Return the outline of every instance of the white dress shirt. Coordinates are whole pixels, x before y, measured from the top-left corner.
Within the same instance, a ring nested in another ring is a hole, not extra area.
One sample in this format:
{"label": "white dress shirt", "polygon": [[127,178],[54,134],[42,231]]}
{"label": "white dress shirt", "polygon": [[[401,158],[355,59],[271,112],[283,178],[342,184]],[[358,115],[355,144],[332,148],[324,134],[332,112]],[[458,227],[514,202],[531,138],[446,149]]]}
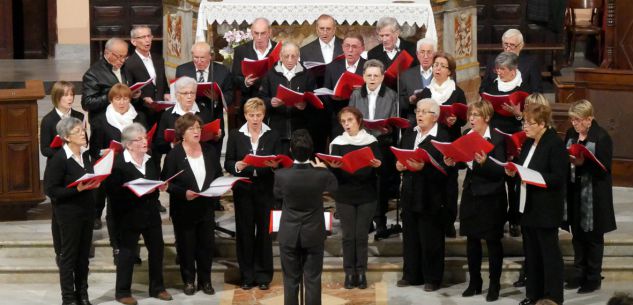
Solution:
{"label": "white dress shirt", "polygon": [[112,68],[112,71],[113,73],[117,79],[119,83],[123,83],[122,79],[121,70],[122,69],[118,69]]}
{"label": "white dress shirt", "polygon": [[260,60],[265,58],[272,47],[270,40],[269,40],[267,48],[265,49],[263,53],[256,49],[258,48],[255,47],[255,43],[253,43],[253,48],[257,56],[257,59]]}
{"label": "white dress shirt", "polygon": [[82,154],[87,150],[84,146],[80,151],[80,155],[78,157],[75,155],[74,154],[68,145],[69,144],[64,144],[63,146],[63,150],[65,151],[67,159],[73,158],[72,159],[75,161],[83,168],[85,169]]}
{"label": "white dress shirt", "polygon": [[72,111],[72,109],[70,109],[65,113],[62,112],[59,108],[55,107],[54,109],[61,119],[67,118],[71,116],[70,115]]}
{"label": "white dress shirt", "polygon": [[199,157],[195,158],[191,157],[192,156],[187,156],[187,160],[191,168],[199,190],[204,191],[202,188],[206,177],[206,171],[204,159],[204,155],[201,154]]}
{"label": "white dress shirt", "polygon": [[426,79],[427,79],[433,74],[433,70],[430,66],[428,70],[424,70],[420,64],[420,68],[421,76]]}
{"label": "white dress shirt", "polygon": [[146,171],[146,163],[150,158],[149,154],[144,154],[142,163],[140,164],[136,163],[131,154],[126,148],[123,153],[123,155],[124,161],[128,163],[132,163],[135,167],[141,174],[145,175]]}
{"label": "white dress shirt", "polygon": [[202,76],[203,82],[208,82],[209,80],[209,66],[211,65],[209,65],[203,70],[196,70],[196,81],[199,82],[200,82],[200,72],[202,72]]}
{"label": "white dress shirt", "polygon": [[329,43],[326,43],[319,38],[319,42],[322,54],[324,59],[324,63],[328,64],[332,61],[334,52],[334,44],[335,38],[333,37],[330,41]]}
{"label": "white dress shirt", "polygon": [[137,50],[135,51],[141,59],[149,75],[153,80],[153,84],[156,84],[156,73],[151,57],[151,53],[150,55],[146,57],[143,55]]}
{"label": "white dress shirt", "polygon": [[368,108],[369,118],[370,120],[374,120],[375,115],[376,105],[378,93],[381,87],[381,85],[379,85],[374,91],[370,91],[367,87],[368,95]]}
{"label": "white dress shirt", "polygon": [[349,64],[347,60],[345,60],[345,66],[347,71],[351,73],[355,73],[357,69],[360,59],[360,57],[359,57],[356,62],[351,65]]}
{"label": "white dress shirt", "polygon": [[398,38],[396,42],[395,47],[390,51],[386,50],[383,45],[383,49],[385,53],[386,53],[390,60],[393,60],[396,55],[397,54],[400,47],[400,39]]}
{"label": "white dress shirt", "polygon": [[282,63],[281,65],[284,77],[286,77],[287,80],[290,81],[293,79],[296,74],[296,65],[291,69],[290,70],[286,68]]}
{"label": "white dress shirt", "polygon": [[423,141],[430,135],[434,137],[437,137],[438,128],[438,124],[436,122],[433,127],[425,134],[422,134],[421,130],[419,126],[416,126],[414,129],[417,133],[413,148],[411,149],[417,149],[420,144]]}

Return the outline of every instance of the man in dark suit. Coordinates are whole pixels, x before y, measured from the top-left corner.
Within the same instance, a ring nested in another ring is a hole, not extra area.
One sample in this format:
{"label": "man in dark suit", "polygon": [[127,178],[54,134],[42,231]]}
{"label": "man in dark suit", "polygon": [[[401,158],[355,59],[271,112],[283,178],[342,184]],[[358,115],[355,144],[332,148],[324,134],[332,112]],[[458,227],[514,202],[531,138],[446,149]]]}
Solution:
{"label": "man in dark suit", "polygon": [[400,79],[400,116],[409,119],[412,123],[415,122],[415,103],[417,98],[414,94],[420,92],[430,84],[433,77],[432,64],[433,66],[434,57],[437,50],[437,42],[430,38],[424,38],[417,41],[416,52],[416,56],[420,64],[412,67],[401,74]]}
{"label": "man in dark suit", "polygon": [[[108,97],[109,90],[114,84],[119,83],[128,84],[126,76],[124,64],[128,57],[128,43],[119,38],[111,38],[106,43],[103,58],[94,63],[86,72],[83,76],[82,81],[82,98],[81,103],[83,110],[87,111],[89,115],[89,121],[91,124],[96,116],[104,112],[110,103]],[[135,99],[139,97],[141,93],[140,91],[135,91],[132,97]]]}
{"label": "man in dark suit", "polygon": [[[333,59],[343,53],[342,44],[342,40],[335,36],[336,30],[336,23],[333,17],[323,14],[316,21],[316,31],[319,38],[307,44],[300,49],[301,59],[302,62],[310,61],[315,62],[319,62],[327,64],[331,63]],[[324,77],[321,75],[316,76],[317,86],[319,88],[323,86]]]}
{"label": "man in dark suit", "polygon": [[313,152],[312,140],[307,130],[297,130],[292,134],[291,150],[295,159],[293,167],[275,171],[274,194],[277,198],[283,199],[283,208],[279,228],[278,239],[280,247],[280,257],[282,266],[284,287],[284,305],[298,305],[299,284],[302,278],[305,285],[305,305],[321,305],[321,276],[323,264],[324,241],[326,237],[322,198],[323,192],[334,192],[337,188],[337,181],[334,175],[320,162],[312,163],[309,159]]}
{"label": "man in dark suit", "polygon": [[148,26],[143,25],[141,26],[136,26],[130,31],[131,42],[135,47],[135,52],[130,56],[126,62],[127,79],[130,85],[153,78],[152,82],[141,89],[141,95],[139,99],[133,103],[136,110],[145,114],[147,124],[149,128],[158,121],[160,114],[152,109],[150,105],[156,101],[170,100],[168,84],[165,74],[164,62],[160,54],[151,54],[151,49],[153,36],[151,30]]}
{"label": "man in dark suit", "polygon": [[394,59],[398,56],[400,52],[405,51],[415,59],[411,66],[415,66],[419,64],[415,57],[416,47],[414,43],[399,38],[401,30],[399,25],[396,19],[392,17],[383,17],[378,20],[376,28],[381,43],[367,52],[367,59],[376,59],[380,61],[385,65],[385,69],[389,68]]}
{"label": "man in dark suit", "polygon": [[[540,70],[540,63],[536,56],[521,51],[524,46],[523,34],[518,29],[508,29],[502,36],[502,46],[504,52],[512,52],[518,55],[518,69],[521,73],[522,81],[526,84],[525,86],[530,93],[539,92],[543,92]],[[483,92],[484,88],[488,88],[494,81],[497,77],[495,63],[495,57],[491,57],[487,64],[486,73],[482,81],[480,88],[480,93]]]}
{"label": "man in dark suit", "polygon": [[[256,18],[251,25],[251,32],[253,40],[245,44],[235,48],[234,53],[232,68],[235,84],[240,87],[242,95],[240,102],[240,109],[249,98],[257,96],[258,91],[262,80],[251,75],[243,75],[241,64],[244,59],[260,60],[268,56],[270,52],[274,49],[277,43],[270,39],[272,32],[270,26],[270,22],[264,18]],[[243,115],[241,110],[237,117],[242,121]],[[237,126],[239,126],[245,122],[241,121]]]}
{"label": "man in dark suit", "polygon": [[[345,59],[334,61],[326,66],[324,81],[323,87],[333,90],[338,80],[346,71],[359,75],[363,75],[363,67],[366,60],[360,56],[365,51],[363,36],[357,32],[348,32],[344,37],[342,46]],[[330,128],[330,141],[343,133],[343,129],[337,119],[338,112],[349,104],[349,100],[337,100],[327,96],[324,105],[329,116]]]}

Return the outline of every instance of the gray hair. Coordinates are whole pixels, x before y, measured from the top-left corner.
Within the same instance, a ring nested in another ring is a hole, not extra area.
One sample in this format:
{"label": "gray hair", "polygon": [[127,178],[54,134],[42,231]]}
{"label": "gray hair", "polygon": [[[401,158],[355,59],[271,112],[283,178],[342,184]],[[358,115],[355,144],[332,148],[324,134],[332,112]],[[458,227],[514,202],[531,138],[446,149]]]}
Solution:
{"label": "gray hair", "polygon": [[123,147],[126,147],[134,141],[139,134],[146,134],[146,130],[144,126],[139,123],[135,122],[128,126],[123,129],[121,133],[121,138]]}
{"label": "gray hair", "polygon": [[392,31],[400,33],[401,29],[397,21],[394,17],[381,17],[378,21],[376,27],[378,31],[386,27],[391,27]]}
{"label": "gray hair", "polygon": [[67,139],[69,136],[72,130],[77,126],[82,126],[83,122],[80,120],[74,117],[69,117],[61,120],[57,123],[56,128],[57,134],[60,136],[64,143],[67,143]]}
{"label": "gray hair", "polygon": [[439,102],[437,102],[431,98],[426,98],[419,100],[416,104],[416,109],[421,108],[421,107],[426,105],[430,105],[430,111],[434,113],[432,114],[436,117],[439,117],[440,113],[440,107],[438,103]]}
{"label": "gray hair", "polygon": [[300,55],[300,48],[295,44],[291,42],[284,42],[281,48],[280,55],[287,54],[291,48],[296,50],[297,51],[297,55]]}
{"label": "gray hair", "polygon": [[150,31],[150,35],[152,31],[150,27],[146,25],[134,25],[130,32],[130,37],[131,39],[135,39],[138,31],[142,29],[146,29]]}
{"label": "gray hair", "polygon": [[523,36],[521,32],[519,30],[515,29],[507,29],[502,36],[502,41],[508,38],[515,37],[519,38],[518,39],[518,43],[523,45],[524,41]]}
{"label": "gray hair", "polygon": [[270,28],[270,22],[267,18],[263,17],[256,17],[251,24],[251,26],[258,22],[264,22],[267,26],[269,30]]}
{"label": "gray hair", "polygon": [[437,51],[437,41],[431,38],[429,38],[425,37],[417,41],[416,50],[417,51],[419,51],[423,44],[424,45],[431,45],[432,47],[432,51],[435,52]]}
{"label": "gray hair", "polygon": [[206,42],[202,41],[198,41],[193,44],[191,48],[191,52],[193,53],[194,49],[201,49],[207,52],[212,55],[214,54],[214,53],[210,45]]}
{"label": "gray hair", "polygon": [[184,76],[177,79],[174,85],[176,93],[177,92],[179,92],[182,88],[190,86],[193,86],[194,90],[194,92],[197,88],[197,83],[195,79],[190,77]]}
{"label": "gray hair", "polygon": [[127,42],[120,38],[114,37],[109,39],[108,39],[105,44],[105,50],[112,50],[113,47],[118,44],[125,44],[127,47]]}
{"label": "gray hair", "polygon": [[513,70],[517,69],[518,65],[518,55],[512,52],[501,52],[495,59],[495,67],[504,67]]}
{"label": "gray hair", "polygon": [[384,64],[380,61],[376,59],[370,59],[365,62],[363,66],[363,71],[364,71],[369,68],[373,67],[377,67],[380,68],[381,74],[383,74],[385,73],[385,69]]}

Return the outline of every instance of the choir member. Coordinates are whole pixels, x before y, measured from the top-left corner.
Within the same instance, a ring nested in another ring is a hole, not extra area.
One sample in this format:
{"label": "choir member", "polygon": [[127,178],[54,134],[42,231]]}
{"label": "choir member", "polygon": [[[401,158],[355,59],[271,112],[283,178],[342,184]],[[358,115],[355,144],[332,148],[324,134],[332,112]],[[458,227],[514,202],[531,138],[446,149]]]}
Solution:
{"label": "choir member", "polygon": [[416,52],[416,45],[413,43],[399,38],[401,31],[400,25],[398,23],[396,18],[392,17],[382,17],[377,21],[376,30],[378,37],[379,35],[380,44],[368,51],[367,56],[368,59],[376,59],[382,62],[385,67],[389,67],[395,58],[402,52],[406,52],[414,58],[414,62],[410,66],[415,66],[419,64],[414,56]]}
{"label": "choir member", "polygon": [[[416,103],[419,99],[414,95],[430,85],[433,78],[433,68],[434,58],[437,51],[437,42],[433,39],[425,37],[419,40],[416,45],[416,57],[419,61],[419,65],[414,66],[403,72],[400,77],[400,86],[399,90],[400,98],[400,116],[407,119],[413,123],[416,121],[415,114],[415,107]],[[455,74],[453,72],[453,79]]]}

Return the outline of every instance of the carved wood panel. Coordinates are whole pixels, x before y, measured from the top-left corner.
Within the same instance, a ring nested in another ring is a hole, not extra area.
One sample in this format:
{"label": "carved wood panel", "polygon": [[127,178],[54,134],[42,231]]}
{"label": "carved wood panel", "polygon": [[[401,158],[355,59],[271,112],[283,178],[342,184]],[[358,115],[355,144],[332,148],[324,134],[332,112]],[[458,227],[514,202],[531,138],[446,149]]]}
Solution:
{"label": "carved wood panel", "polygon": [[617,69],[633,69],[633,1],[627,0],[624,1],[620,0],[616,4],[616,13],[615,20],[616,24],[615,29],[615,60]]}
{"label": "carved wood panel", "polygon": [[6,176],[7,182],[7,193],[24,192],[32,192],[36,182],[39,184],[39,180],[35,182],[32,175],[33,169],[33,161],[32,156],[34,147],[32,145],[31,141],[27,141],[23,142],[11,142],[7,143],[6,148],[7,155],[11,158],[6,158],[4,167],[7,172],[12,174]]}
{"label": "carved wood panel", "polygon": [[4,121],[6,122],[4,126],[5,127],[5,131],[4,135],[8,137],[29,137],[31,134],[32,114],[30,105],[8,105],[5,109],[5,114]]}

